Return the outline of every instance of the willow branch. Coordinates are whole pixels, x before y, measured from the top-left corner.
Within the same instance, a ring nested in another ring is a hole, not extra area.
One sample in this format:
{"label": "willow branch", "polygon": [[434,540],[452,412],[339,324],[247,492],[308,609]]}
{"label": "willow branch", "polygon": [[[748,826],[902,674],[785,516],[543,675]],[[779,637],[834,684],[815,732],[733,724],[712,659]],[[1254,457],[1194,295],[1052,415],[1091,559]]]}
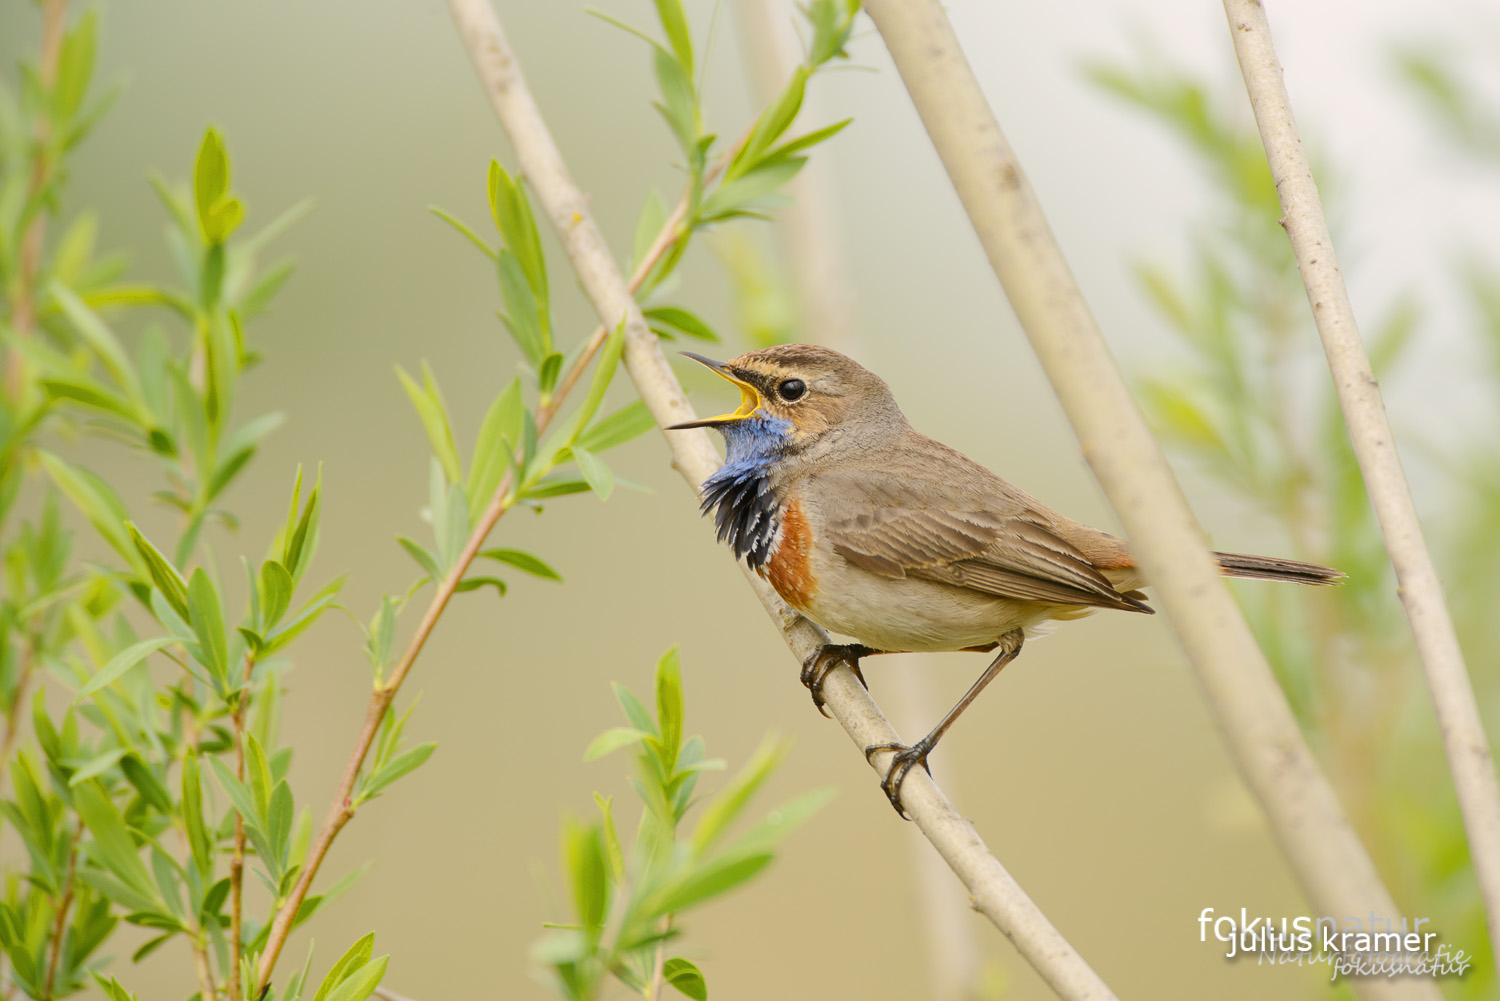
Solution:
{"label": "willow branch", "polygon": [[[601,322],[610,329],[624,320],[626,369],[659,426],[692,420],[695,416],[591,216],[586,197],[573,182],[519,69],[498,19],[487,0],[448,0],[448,5],[484,89],[516,153],[520,168],[540,202]],[[926,772],[912,771],[901,788],[902,806],[967,886],[977,908],[998,926],[1060,995],[1070,999],[1109,999],[1115,995],[1052,925],[987,848],[972,825],[955,810]],[[823,691],[829,709],[860,749],[898,739],[875,703],[846,666],[830,673]],[[742,566],[750,584],[799,662],[828,642],[827,634],[786,606],[767,583]],[[674,466],[695,490],[721,463],[706,433],[692,431],[667,434]],[[891,752],[879,752],[871,763],[878,773],[889,767]]]}
{"label": "willow branch", "polygon": [[[515,502],[510,490],[514,484],[513,472],[506,472],[455,563],[438,588],[417,629],[390,677],[373,691],[364,723],[332,803],[289,897],[278,908],[258,970],[258,982],[267,984],[297,915],[335,838],[354,815],[353,792],[361,767],[378,734],[381,721],[447,605],[495,524]],[[663,257],[689,233],[683,228],[691,202],[691,182],[632,275],[628,286],[633,296]],[[570,369],[565,373],[551,397],[537,409],[535,418],[538,434],[545,432],[577,382],[602,347],[612,327],[600,324],[593,332]],[[721,174],[746,136],[742,137],[704,172],[704,184]]]}
{"label": "willow branch", "polygon": [[[860,339],[854,323],[852,271],[837,217],[835,163],[825,152],[811,158],[784,188],[792,201],[777,212],[774,220],[795,291],[800,329],[812,340],[857,356]],[[980,966],[979,927],[974,921],[967,894],[945,874],[946,864],[915,827],[906,832],[917,891],[918,917],[929,976],[927,1001],[966,1001],[976,996]],[[795,0],[737,0],[732,4],[754,101],[763,106],[773,103],[801,59]],[[934,655],[907,655],[899,668],[885,672],[887,701],[898,729],[936,720],[947,706],[939,707],[934,672],[927,670]],[[800,114],[818,118],[817,95],[808,89]],[[951,771],[945,778],[946,791],[955,799],[963,800]]]}
{"label": "willow branch", "polygon": [[1399,594],[1411,626],[1440,729],[1484,903],[1493,952],[1500,957],[1500,786],[1473,690],[1436,567],[1428,550],[1375,376],[1361,339],[1312,172],[1299,136],[1264,9],[1256,0],[1223,0],[1231,36],[1281,204],[1284,226],[1296,257],[1357,460],[1395,572]]}
{"label": "willow branch", "polygon": [[[237,1001],[241,998],[241,981],[240,964],[242,948],[243,896],[243,877],[246,836],[243,817],[236,811],[232,854],[229,864],[231,887],[231,937],[228,978],[230,1000]],[[244,659],[242,686],[232,718],[236,753],[236,778],[243,782],[245,778],[245,718],[250,698],[250,683],[255,661],[247,654]]]}
{"label": "willow branch", "polygon": [[[35,327],[37,284],[41,268],[47,215],[39,210],[22,235],[17,280],[8,323],[20,338],[29,337]],[[67,0],[46,0],[42,7],[42,38],[37,70],[43,93],[50,96],[56,82],[66,25]],[[52,125],[45,112],[40,112],[35,137],[36,148],[27,199],[35,198],[48,184],[54,167],[53,158],[49,150]],[[8,353],[5,390],[12,400],[19,400],[24,384],[24,356],[13,346]]]}
{"label": "willow branch", "polygon": [[66,930],[68,912],[74,899],[78,856],[78,847],[84,828],[81,820],[71,840],[63,889],[57,908],[42,994],[43,998],[50,999],[54,997],[55,980]]}
{"label": "willow branch", "polygon": [[[1161,451],[1146,426],[1014,153],[1007,143],[938,0],[867,0],[865,8],[877,25],[993,267],[1080,442],[1083,453],[1127,532],[1134,552],[1193,667],[1241,773],[1265,810],[1278,842],[1314,905],[1327,914],[1400,914],[1310,750],[1242,614],[1219,577],[1200,530]],[[1354,985],[1363,998],[1440,997],[1430,981],[1363,978]]]}

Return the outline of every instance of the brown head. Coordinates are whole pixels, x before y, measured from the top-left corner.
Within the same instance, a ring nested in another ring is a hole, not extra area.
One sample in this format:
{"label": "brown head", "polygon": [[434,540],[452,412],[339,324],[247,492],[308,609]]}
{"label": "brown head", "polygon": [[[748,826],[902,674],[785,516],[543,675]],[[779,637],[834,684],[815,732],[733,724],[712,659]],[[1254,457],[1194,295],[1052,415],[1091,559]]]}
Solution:
{"label": "brown head", "polygon": [[732,442],[748,432],[761,441],[755,444],[770,445],[770,437],[784,456],[854,451],[886,441],[909,427],[885,382],[843,354],[817,345],[789,344],[754,351],[722,363],[688,352],[683,352],[740,388],[742,405],[732,413],[678,425],[673,428],[716,427]]}

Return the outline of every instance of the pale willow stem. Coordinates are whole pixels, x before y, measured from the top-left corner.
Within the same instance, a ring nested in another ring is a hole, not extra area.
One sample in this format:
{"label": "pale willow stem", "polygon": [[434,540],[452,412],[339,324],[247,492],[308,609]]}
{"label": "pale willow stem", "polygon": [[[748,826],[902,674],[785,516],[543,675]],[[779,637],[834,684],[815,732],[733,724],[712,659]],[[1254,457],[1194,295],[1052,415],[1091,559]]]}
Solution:
{"label": "pale willow stem", "polygon": [[[1125,528],[1134,551],[1190,661],[1241,772],[1265,810],[1279,844],[1320,914],[1369,915],[1399,920],[1400,914],[1307,746],[1264,657],[1210,557],[1203,536],[1158,445],[1151,436],[1036,199],[985,98],[939,0],[866,0],[864,7],[875,22],[996,273],[1075,432],[1084,455]],[[1354,988],[1365,998],[1440,998],[1431,980],[1364,978]]]}
{"label": "pale willow stem", "polygon": [[[787,257],[799,311],[799,326],[808,339],[856,355],[860,339],[854,323],[854,290],[848,256],[836,217],[836,181],[829,153],[822,152],[810,159],[786,189],[793,201],[776,213],[775,224]],[[929,977],[927,1001],[962,1001],[976,996],[980,967],[979,929],[963,888],[945,876],[945,863],[914,826],[907,831]],[[763,107],[773,102],[800,61],[800,41],[796,33],[797,0],[735,0],[733,6],[755,104]],[[896,728],[919,732],[941,716],[932,668],[935,655],[908,654],[882,676],[888,677],[888,701]],[[821,118],[815,93],[804,96],[801,112],[815,121]],[[944,778],[947,793],[962,802],[951,771]]]}
{"label": "pale willow stem", "polygon": [[1256,0],[1223,0],[1231,35],[1283,211],[1283,223],[1297,260],[1359,466],[1386,543],[1429,688],[1465,826],[1470,854],[1484,901],[1493,954],[1500,958],[1500,786],[1468,673],[1436,568],[1426,545],[1377,382],[1363,344],[1338,263],[1316,185],[1295,123],[1265,11]]}
{"label": "pale willow stem", "polygon": [[[601,322],[611,329],[624,318],[626,369],[659,426],[692,420],[696,417],[589,213],[587,199],[574,183],[527,87],[497,18],[487,0],[448,0],[449,8],[486,93],[514,149],[520,167],[554,229]],[[902,786],[902,805],[968,888],[976,907],[998,926],[1060,995],[1070,999],[1108,999],[1116,997],[1045,917],[984,844],[971,824],[957,813],[925,772],[913,771]],[[823,689],[828,707],[859,748],[898,739],[869,695],[845,666],[831,672]],[[789,609],[765,582],[745,568],[746,577],[799,662],[827,642],[827,634]],[[667,434],[674,465],[695,490],[721,463],[705,432],[693,431]],[[873,767],[883,775],[892,755],[885,751],[874,755]]]}

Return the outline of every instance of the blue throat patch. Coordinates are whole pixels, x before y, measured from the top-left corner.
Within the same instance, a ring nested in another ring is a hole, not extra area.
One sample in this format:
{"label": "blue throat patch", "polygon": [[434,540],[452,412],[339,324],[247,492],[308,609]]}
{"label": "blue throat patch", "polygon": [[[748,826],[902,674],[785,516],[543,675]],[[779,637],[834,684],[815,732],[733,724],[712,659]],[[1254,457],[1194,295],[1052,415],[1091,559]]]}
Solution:
{"label": "blue throat patch", "polygon": [[771,544],[780,523],[780,500],[769,483],[770,465],[781,457],[791,428],[790,421],[759,413],[718,427],[726,442],[725,464],[703,484],[702,512],[714,512],[718,540],[729,544],[736,557],[745,560],[752,569],[760,569],[771,556]]}

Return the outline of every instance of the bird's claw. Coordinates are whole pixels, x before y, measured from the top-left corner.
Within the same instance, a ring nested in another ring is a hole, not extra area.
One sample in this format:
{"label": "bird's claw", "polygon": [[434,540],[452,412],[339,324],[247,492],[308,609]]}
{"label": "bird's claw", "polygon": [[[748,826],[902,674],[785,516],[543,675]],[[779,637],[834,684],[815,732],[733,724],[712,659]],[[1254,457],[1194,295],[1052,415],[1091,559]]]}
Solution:
{"label": "bird's claw", "polygon": [[871,745],[865,748],[866,761],[873,764],[873,756],[880,751],[891,751],[895,752],[881,785],[892,806],[902,819],[910,820],[900,802],[900,792],[906,776],[914,765],[919,764],[931,775],[927,759],[934,745],[925,738],[910,746],[896,742]]}
{"label": "bird's claw", "polygon": [[860,658],[876,651],[859,644],[824,644],[804,660],[800,677],[801,682],[809,689],[814,704],[823,716],[831,718],[825,707],[827,703],[822,694],[823,685],[829,673],[842,663],[849,667],[862,686],[868,688],[859,665]]}

